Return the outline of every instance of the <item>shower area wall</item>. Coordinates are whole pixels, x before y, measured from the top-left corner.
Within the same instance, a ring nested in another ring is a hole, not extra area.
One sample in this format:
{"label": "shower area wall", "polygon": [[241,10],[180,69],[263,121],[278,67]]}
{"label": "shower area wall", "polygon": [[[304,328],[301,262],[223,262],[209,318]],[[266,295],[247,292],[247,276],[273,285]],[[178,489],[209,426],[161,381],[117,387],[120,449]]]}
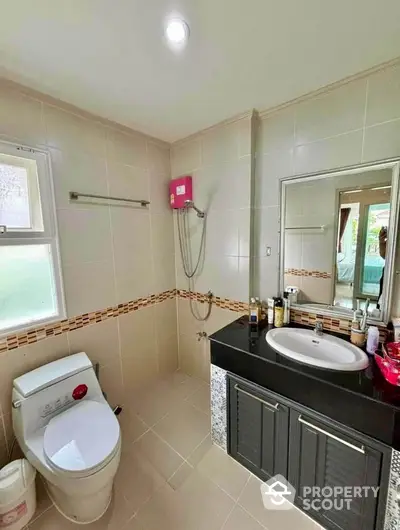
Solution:
{"label": "shower area wall", "polygon": [[[185,214],[174,211],[176,280],[178,292],[178,326],[179,360],[181,370],[209,381],[209,342],[207,336],[240,316],[246,309],[249,297],[251,260],[250,238],[252,182],[252,174],[254,166],[254,144],[252,140],[255,117],[250,113],[239,118],[217,126],[174,144],[171,149],[172,179],[190,174],[193,179],[193,200],[196,207],[205,213],[205,219],[198,216],[193,208],[188,208]],[[191,267],[195,266],[201,245],[203,230],[205,224],[204,247],[198,269],[192,279],[189,293],[189,281],[184,270],[179,241],[178,216],[186,216],[186,220],[181,218],[181,240],[183,233],[183,220],[186,222],[185,231],[192,258]],[[214,294],[210,315],[204,322],[193,316],[190,305],[200,319],[208,315],[208,291]]]}

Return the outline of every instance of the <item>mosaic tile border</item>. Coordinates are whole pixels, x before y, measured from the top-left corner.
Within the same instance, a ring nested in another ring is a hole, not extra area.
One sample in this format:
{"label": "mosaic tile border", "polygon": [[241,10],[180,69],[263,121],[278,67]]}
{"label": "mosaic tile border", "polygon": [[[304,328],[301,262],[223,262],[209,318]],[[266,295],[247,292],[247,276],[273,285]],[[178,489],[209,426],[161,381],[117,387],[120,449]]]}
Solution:
{"label": "mosaic tile border", "polygon": [[0,338],[0,353],[38,342],[49,337],[63,334],[92,324],[99,323],[108,319],[117,317],[124,314],[139,310],[146,307],[160,303],[168,299],[175,299],[177,292],[175,288],[167,291],[144,298],[140,298],[131,301],[106,308],[98,311],[87,313],[35,328],[25,332],[10,335]]}
{"label": "mosaic tile border", "polygon": [[[291,309],[290,317],[290,321],[299,324],[314,327],[317,320],[323,322],[324,329],[334,332],[350,335],[351,323],[351,319],[339,319],[316,313],[313,313],[302,311],[295,309]],[[386,338],[387,330],[385,327],[379,326],[380,338],[380,342],[385,342]]]}
{"label": "mosaic tile border", "polygon": [[[59,335],[93,324],[128,313],[178,297],[182,299],[192,299],[202,303],[208,302],[209,298],[207,294],[182,290],[173,289],[144,298],[140,298],[93,312],[87,313],[35,328],[28,331],[10,335],[0,338],[0,353],[38,342],[49,337]],[[317,319],[321,320],[325,329],[330,331],[350,335],[351,320],[332,318],[324,315],[291,309],[291,322],[313,327]],[[217,307],[240,313],[248,312],[249,303],[213,296],[212,303]],[[387,331],[386,327],[380,327],[380,340],[385,341]]]}
{"label": "mosaic tile border", "polygon": [[311,277],[321,279],[331,279],[332,277],[332,273],[315,270],[297,269],[291,268],[287,268],[289,269],[285,269],[285,274],[290,274],[296,276],[307,277]]}
{"label": "mosaic tile border", "polygon": [[[181,290],[172,289],[167,291],[144,298],[140,298],[103,309],[98,311],[87,313],[28,330],[24,332],[13,334],[0,338],[0,353],[36,343],[47,338],[69,332],[92,324],[99,323],[111,318],[115,318],[120,315],[139,310],[146,307],[160,303],[168,299],[173,299],[179,296],[180,298],[187,299],[191,298],[199,302],[204,303],[208,301],[208,295],[200,293]],[[213,296],[212,303],[218,307],[240,313],[248,311],[248,304],[241,302]]]}
{"label": "mosaic tile border", "polygon": [[[227,298],[223,298],[214,296],[212,298],[212,303],[218,307],[229,310],[237,312],[244,312],[248,311],[249,304],[244,302],[232,300]],[[195,300],[201,303],[205,303],[208,302],[209,298],[207,294],[196,292],[190,292],[186,290],[177,290],[177,297],[184,299],[190,299]]]}

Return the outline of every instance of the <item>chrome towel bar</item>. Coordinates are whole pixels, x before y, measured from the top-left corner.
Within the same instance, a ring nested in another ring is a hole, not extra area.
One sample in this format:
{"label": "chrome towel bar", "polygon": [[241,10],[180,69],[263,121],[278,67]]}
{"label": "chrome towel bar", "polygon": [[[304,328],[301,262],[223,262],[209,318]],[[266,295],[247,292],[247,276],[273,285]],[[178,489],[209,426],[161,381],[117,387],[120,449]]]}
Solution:
{"label": "chrome towel bar", "polygon": [[73,191],[69,191],[69,196],[70,200],[77,200],[81,197],[101,199],[114,201],[118,201],[134,203],[139,204],[143,207],[145,207],[150,204],[150,201],[144,200],[140,200],[128,199],[119,197],[107,196],[91,194],[81,193]]}

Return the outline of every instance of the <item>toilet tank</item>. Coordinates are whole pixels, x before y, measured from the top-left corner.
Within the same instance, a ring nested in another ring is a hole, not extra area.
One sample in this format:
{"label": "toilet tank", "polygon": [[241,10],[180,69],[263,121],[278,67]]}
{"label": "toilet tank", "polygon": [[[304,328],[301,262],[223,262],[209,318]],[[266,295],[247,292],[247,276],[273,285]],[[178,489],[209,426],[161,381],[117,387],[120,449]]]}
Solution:
{"label": "toilet tank", "polygon": [[13,428],[17,438],[25,437],[45,426],[52,418],[83,400],[89,399],[100,402],[105,402],[102,392],[91,362],[85,353],[81,352],[44,365],[13,380],[12,405]]}

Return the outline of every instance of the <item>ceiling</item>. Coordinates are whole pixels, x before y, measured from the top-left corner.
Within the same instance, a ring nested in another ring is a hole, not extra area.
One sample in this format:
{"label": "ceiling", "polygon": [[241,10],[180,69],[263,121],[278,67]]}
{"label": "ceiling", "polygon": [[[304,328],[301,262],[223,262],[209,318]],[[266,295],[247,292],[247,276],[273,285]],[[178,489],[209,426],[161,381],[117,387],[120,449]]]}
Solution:
{"label": "ceiling", "polygon": [[[266,109],[400,55],[400,2],[396,0],[300,0],[10,0],[1,0],[2,14],[0,24],[0,69],[5,76],[101,116],[171,142],[251,108]],[[189,24],[191,33],[188,45],[183,53],[173,53],[163,42],[164,18],[172,13],[182,15]]]}

